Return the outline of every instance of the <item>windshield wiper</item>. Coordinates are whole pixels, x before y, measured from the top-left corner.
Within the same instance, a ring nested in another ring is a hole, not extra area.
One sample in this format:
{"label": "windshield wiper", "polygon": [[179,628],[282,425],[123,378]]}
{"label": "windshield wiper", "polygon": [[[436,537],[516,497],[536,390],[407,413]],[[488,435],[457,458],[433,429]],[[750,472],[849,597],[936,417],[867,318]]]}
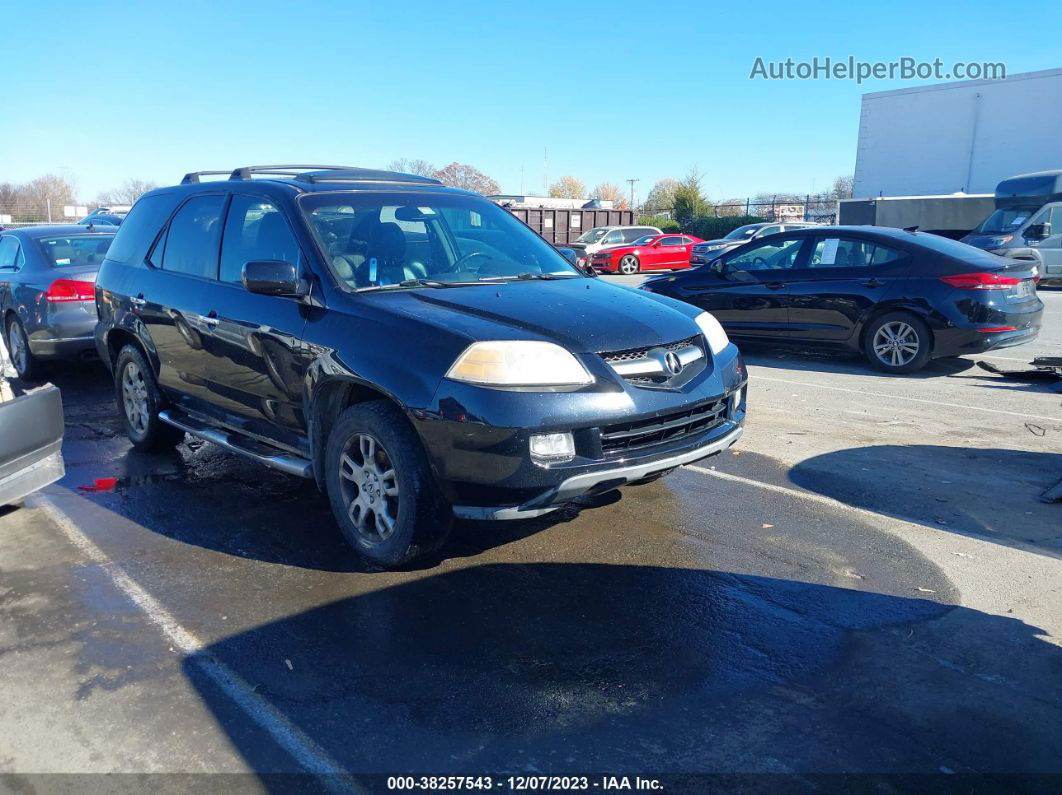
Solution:
{"label": "windshield wiper", "polygon": [[518,280],[553,280],[573,278],[578,278],[581,274],[561,274],[534,272],[524,272],[513,276],[505,276],[485,277],[479,281],[484,282],[509,281]]}
{"label": "windshield wiper", "polygon": [[449,282],[421,278],[403,280],[402,282],[379,285],[372,285],[355,289],[358,292],[362,292],[388,289],[417,287],[420,286],[434,288],[447,288],[460,286],[469,283]]}

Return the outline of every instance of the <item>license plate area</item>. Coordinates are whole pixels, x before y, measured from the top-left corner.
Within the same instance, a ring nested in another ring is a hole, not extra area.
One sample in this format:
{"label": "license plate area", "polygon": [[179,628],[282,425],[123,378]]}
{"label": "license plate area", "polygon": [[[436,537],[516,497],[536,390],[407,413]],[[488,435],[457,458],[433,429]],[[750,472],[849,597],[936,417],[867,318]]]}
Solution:
{"label": "license plate area", "polygon": [[1035,294],[1035,286],[1032,280],[1028,279],[1022,281],[1008,292],[1008,299],[1012,301],[1025,301],[1031,299]]}

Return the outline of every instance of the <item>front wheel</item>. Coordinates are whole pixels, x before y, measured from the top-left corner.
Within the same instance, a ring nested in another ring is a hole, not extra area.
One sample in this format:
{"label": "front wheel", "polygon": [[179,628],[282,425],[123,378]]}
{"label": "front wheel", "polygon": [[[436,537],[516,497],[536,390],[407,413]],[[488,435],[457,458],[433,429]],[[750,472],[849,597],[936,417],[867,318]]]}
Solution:
{"label": "front wheel", "polygon": [[337,522],[344,536],[361,556],[380,566],[395,567],[439,548],[447,537],[453,522],[452,510],[438,490],[419,439],[403,413],[387,401],[372,401],[349,407],[337,418],[328,438],[325,453],[325,471],[328,497]]}
{"label": "front wheel", "polygon": [[184,433],[178,429],[164,423],[159,419],[158,414],[162,407],[162,399],[150,367],[139,350],[132,345],[126,345],[119,353],[114,369],[116,396],[124,431],[137,450],[154,452],[171,449],[184,439]]}
{"label": "front wheel", "polygon": [[907,374],[922,369],[930,359],[932,342],[931,335],[927,325],[920,319],[906,312],[892,312],[877,318],[867,330],[864,341],[864,352],[871,364],[884,371],[897,374]]}
{"label": "front wheel", "polygon": [[621,260],[618,267],[620,272],[625,275],[632,275],[638,273],[640,268],[638,259],[632,255],[626,255]]}

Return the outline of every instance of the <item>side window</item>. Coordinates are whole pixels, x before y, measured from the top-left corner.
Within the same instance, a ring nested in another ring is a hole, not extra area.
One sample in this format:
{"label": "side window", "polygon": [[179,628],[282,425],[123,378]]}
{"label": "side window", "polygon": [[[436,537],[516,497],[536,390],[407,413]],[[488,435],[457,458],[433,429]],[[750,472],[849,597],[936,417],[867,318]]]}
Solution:
{"label": "side window", "polygon": [[220,218],[225,198],[222,194],[191,197],[180,209],[170,223],[162,263],[163,270],[210,278],[216,278],[221,225]]}
{"label": "side window", "polygon": [[1050,237],[1062,235],[1062,205],[1056,205],[1050,209],[1050,219],[1048,222],[1050,225],[1050,229],[1044,229]]}
{"label": "side window", "polygon": [[144,197],[137,201],[118,230],[107,253],[107,259],[121,263],[140,264],[147,255],[148,248],[172,211],[177,201],[177,195],[164,193]]}
{"label": "side window", "polygon": [[808,268],[830,268],[861,267],[869,265],[873,258],[875,245],[867,241],[842,238],[817,238],[808,263]]}
{"label": "side window", "polygon": [[880,245],[875,245],[873,253],[870,262],[873,266],[898,260],[903,255],[899,251]]}
{"label": "side window", "polygon": [[0,270],[13,270],[16,266],[16,261],[20,253],[20,248],[18,239],[12,236],[4,236],[0,238]]}
{"label": "side window", "polygon": [[755,246],[726,261],[728,269],[739,271],[787,269],[792,267],[799,253],[804,238],[795,238],[784,240],[777,240]]}
{"label": "side window", "polygon": [[276,260],[289,262],[297,265],[299,261],[299,247],[281,211],[273,204],[259,198],[234,194],[226,219],[222,243],[219,280],[226,282],[241,283],[243,266],[248,262],[255,260]]}
{"label": "side window", "polygon": [[614,230],[605,235],[601,242],[604,244],[611,244],[624,242],[624,240],[621,231],[617,230]]}
{"label": "side window", "polygon": [[679,236],[668,236],[668,237],[661,238],[660,246],[674,246],[683,245],[683,238]]}

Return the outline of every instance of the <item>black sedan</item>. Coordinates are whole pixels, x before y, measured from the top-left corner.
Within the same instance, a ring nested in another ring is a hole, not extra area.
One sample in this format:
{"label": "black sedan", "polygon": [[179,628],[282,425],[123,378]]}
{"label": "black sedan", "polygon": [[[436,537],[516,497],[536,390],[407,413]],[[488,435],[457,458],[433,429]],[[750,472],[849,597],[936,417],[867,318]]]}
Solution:
{"label": "black sedan", "polygon": [[1039,334],[1043,305],[1036,295],[1037,271],[1030,263],[1002,258],[973,247],[931,234],[880,227],[838,226],[798,230],[757,239],[687,272],[650,279],[641,288],[679,299],[711,312],[732,337],[840,347],[862,352],[874,366],[892,373],[909,373],[920,369],[932,358],[972,354],[1032,341]]}

